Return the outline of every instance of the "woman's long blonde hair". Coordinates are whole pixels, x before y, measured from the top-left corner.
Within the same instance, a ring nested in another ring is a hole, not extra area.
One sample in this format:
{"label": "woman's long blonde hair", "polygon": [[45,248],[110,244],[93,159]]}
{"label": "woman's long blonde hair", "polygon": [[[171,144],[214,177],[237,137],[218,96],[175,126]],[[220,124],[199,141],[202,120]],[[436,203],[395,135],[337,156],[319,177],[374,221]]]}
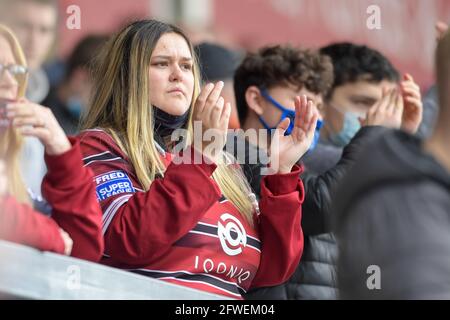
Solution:
{"label": "woman's long blonde hair", "polygon": [[[30,203],[30,199],[21,175],[19,159],[22,148],[23,140],[22,136],[18,133],[16,129],[10,127],[1,133],[0,134],[0,158],[5,162],[8,185],[7,192],[16,198],[20,203]],[[26,67],[27,66],[25,57],[22,49],[16,37],[10,29],[5,26],[0,24],[0,37],[3,37],[7,41],[10,46],[15,59],[15,63]],[[19,86],[17,99],[24,97],[27,83],[27,75],[20,77],[16,77]]]}
{"label": "woman's long blonde hair", "polygon": [[[102,128],[108,132],[130,159],[138,179],[144,190],[148,190],[156,175],[164,175],[165,167],[155,146],[153,122],[153,108],[149,98],[149,68],[152,53],[159,39],[166,33],[175,33],[183,37],[189,46],[194,60],[194,66],[193,70],[195,83],[192,102],[190,108],[189,120],[186,126],[192,138],[192,122],[193,106],[200,89],[200,81],[198,63],[191,43],[183,31],[172,25],[153,20],[141,20],[133,23],[126,27],[110,40],[98,58],[97,67],[93,75],[95,85],[90,107],[83,120],[83,129]],[[236,206],[247,221],[253,226],[253,206],[249,196],[251,189],[241,169],[236,165],[219,164],[213,175],[213,179],[217,182],[224,195]]]}

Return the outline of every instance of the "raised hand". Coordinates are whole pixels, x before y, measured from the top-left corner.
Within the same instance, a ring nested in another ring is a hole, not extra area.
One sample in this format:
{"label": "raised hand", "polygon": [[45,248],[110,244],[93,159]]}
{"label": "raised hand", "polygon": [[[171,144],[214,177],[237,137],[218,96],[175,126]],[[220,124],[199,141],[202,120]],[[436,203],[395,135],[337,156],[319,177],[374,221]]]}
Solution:
{"label": "raised hand", "polygon": [[296,163],[307,151],[312,143],[317,121],[319,115],[317,109],[312,101],[308,101],[306,96],[304,95],[301,97],[296,97],[295,102],[295,118],[294,125],[291,135],[285,136],[284,134],[290,123],[289,118],[284,119],[278,126],[273,135],[270,148],[270,163],[274,173],[287,173],[291,172],[292,168]]}
{"label": "raised hand", "polygon": [[39,139],[45,147],[46,153],[50,155],[59,155],[67,151],[72,147],[67,137],[50,109],[31,102],[25,99],[21,99],[17,102],[12,102],[7,105],[7,118],[12,122],[12,126],[16,128],[25,136],[33,136]]}
{"label": "raised hand", "polygon": [[404,74],[404,80],[400,83],[404,103],[404,107],[402,120],[401,129],[411,134],[415,134],[417,131],[423,118],[423,108],[422,99],[421,95],[420,88],[414,81],[413,77],[408,74]]}
{"label": "raised hand", "polygon": [[231,107],[230,103],[225,103],[224,99],[221,95],[224,83],[220,81],[215,84],[215,85],[211,83],[206,85],[201,92],[195,102],[193,120],[201,122],[202,128],[201,134],[194,132],[194,147],[205,156],[217,164],[226,142],[226,138],[231,111]]}
{"label": "raised hand", "polygon": [[370,108],[365,119],[361,120],[362,126],[382,126],[390,128],[399,129],[402,123],[403,105],[403,100],[396,88],[389,90],[383,89],[383,95],[381,99],[375,104]]}
{"label": "raised hand", "polygon": [[447,31],[449,27],[448,24],[445,23],[441,21],[438,21],[435,26],[437,34],[437,40],[440,40]]}

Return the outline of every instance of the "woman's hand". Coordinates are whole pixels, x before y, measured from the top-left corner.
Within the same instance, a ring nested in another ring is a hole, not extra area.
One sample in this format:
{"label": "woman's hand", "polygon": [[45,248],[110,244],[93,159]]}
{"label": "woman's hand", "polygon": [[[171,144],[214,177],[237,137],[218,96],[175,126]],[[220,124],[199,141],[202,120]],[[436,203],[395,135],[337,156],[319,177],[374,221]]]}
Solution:
{"label": "woman's hand", "polygon": [[[226,138],[231,111],[231,107],[230,103],[225,103],[224,98],[220,95],[224,85],[222,81],[218,81],[215,85],[211,83],[206,85],[202,90],[197,99],[194,106],[194,110],[193,121],[201,121],[202,132],[194,132],[194,148],[211,160],[217,163],[221,153],[226,143]],[[214,141],[210,142],[213,136]]]}
{"label": "woman's hand", "polygon": [[295,120],[293,129],[291,135],[285,136],[284,134],[290,123],[290,119],[286,118],[279,124],[272,137],[270,149],[270,166],[274,173],[289,173],[297,162],[307,151],[312,143],[317,122],[319,115],[317,109],[312,101],[308,101],[306,96],[304,95],[301,97],[296,97],[295,102]]}
{"label": "woman's hand", "polygon": [[64,254],[68,256],[70,255],[73,247],[73,241],[67,232],[60,228],[59,227],[60,234],[64,243]]}
{"label": "woman's hand", "polygon": [[25,99],[20,99],[19,101],[7,104],[7,118],[11,120],[11,125],[16,128],[25,136],[33,136],[39,139],[44,144],[47,155],[59,155],[68,151],[72,147],[67,137],[50,109],[31,102]]}

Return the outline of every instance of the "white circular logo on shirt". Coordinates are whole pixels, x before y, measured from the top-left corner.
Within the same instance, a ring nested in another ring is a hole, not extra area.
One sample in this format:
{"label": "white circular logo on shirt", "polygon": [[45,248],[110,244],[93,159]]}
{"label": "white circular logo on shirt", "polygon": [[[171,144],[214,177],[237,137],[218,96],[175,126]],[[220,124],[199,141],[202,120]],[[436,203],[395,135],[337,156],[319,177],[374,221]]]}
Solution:
{"label": "white circular logo on shirt", "polygon": [[218,236],[220,240],[221,245],[225,253],[230,256],[234,256],[242,253],[242,249],[246,246],[247,240],[246,232],[243,226],[239,220],[235,217],[230,214],[226,213],[221,215],[220,220],[218,223]]}

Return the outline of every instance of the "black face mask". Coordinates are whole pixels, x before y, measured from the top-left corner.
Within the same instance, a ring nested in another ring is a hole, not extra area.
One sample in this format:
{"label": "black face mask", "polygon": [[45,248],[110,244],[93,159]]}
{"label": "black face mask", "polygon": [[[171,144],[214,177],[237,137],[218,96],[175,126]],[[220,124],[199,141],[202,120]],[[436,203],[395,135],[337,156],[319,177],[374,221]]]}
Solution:
{"label": "black face mask", "polygon": [[155,130],[158,135],[163,138],[163,137],[170,136],[174,130],[181,128],[185,125],[188,119],[189,115],[189,109],[183,114],[178,116],[172,115],[165,112],[157,107],[153,107],[154,112]]}

